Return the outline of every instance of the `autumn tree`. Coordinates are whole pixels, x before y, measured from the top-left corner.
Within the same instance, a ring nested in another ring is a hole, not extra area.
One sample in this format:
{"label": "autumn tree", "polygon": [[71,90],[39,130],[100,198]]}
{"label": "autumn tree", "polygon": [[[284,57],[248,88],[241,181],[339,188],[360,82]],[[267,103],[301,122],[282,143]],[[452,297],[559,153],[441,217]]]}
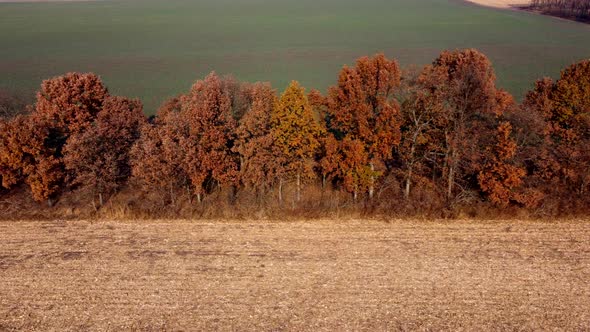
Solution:
{"label": "autumn tree", "polygon": [[203,80],[196,82],[188,93],[180,98],[180,116],[185,125],[181,127],[179,143],[184,154],[183,167],[189,178],[199,201],[206,190],[206,184],[213,181],[218,185],[235,182],[237,174],[237,162],[231,151],[234,139],[236,124],[232,111],[230,94],[223,89],[222,80],[214,73],[212,73]]}
{"label": "autumn tree", "polygon": [[336,162],[331,160],[331,158],[338,158],[338,156],[333,155],[333,148],[337,148],[338,141],[335,139],[333,134],[329,132],[326,125],[326,121],[328,114],[328,98],[322,94],[319,90],[313,89],[308,94],[308,100],[312,109],[314,117],[317,121],[320,131],[319,140],[320,146],[316,153],[316,172],[321,178],[322,188],[325,188],[329,178],[334,180],[334,170],[337,165]]}
{"label": "autumn tree", "polygon": [[278,152],[274,139],[271,118],[277,106],[278,101],[275,92],[269,84],[257,83],[249,86],[249,91],[251,103],[248,109],[242,117],[236,131],[236,143],[233,149],[240,157],[239,168],[241,183],[248,189],[253,189],[259,192],[263,192],[271,188],[284,173],[283,165],[285,164],[284,155]]}
{"label": "autumn tree", "polygon": [[108,96],[108,92],[98,77],[93,74],[67,73],[69,74],[44,81],[38,93],[34,111],[26,120],[30,122],[26,137],[22,137],[23,150],[27,150],[27,164],[25,168],[27,182],[30,186],[34,197],[38,201],[47,200],[51,206],[54,196],[65,187],[66,183],[63,160],[63,149],[69,138],[74,133],[80,133],[90,126],[97,114],[101,110],[104,99]]}
{"label": "autumn tree", "polygon": [[181,152],[179,148],[178,141],[174,135],[175,129],[179,126],[178,121],[178,113],[173,112],[169,113],[165,110],[160,109],[155,123],[144,123],[140,130],[140,137],[133,146],[130,152],[132,176],[140,183],[145,190],[163,194],[168,196],[172,203],[175,203],[176,193],[177,189],[188,188],[189,184],[188,177],[181,166]]}
{"label": "autumn tree", "polygon": [[572,65],[562,71],[560,79],[555,82],[549,79],[544,79],[537,82],[534,89],[528,93],[523,104],[523,109],[536,115],[544,120],[544,126],[541,134],[544,140],[544,145],[539,147],[534,167],[534,175],[540,178],[546,183],[554,183],[549,185],[548,191],[553,192],[585,194],[589,184],[590,154],[588,147],[590,143],[590,59]]}
{"label": "autumn tree", "polygon": [[[345,182],[360,181],[367,179],[368,183],[359,183],[348,188],[357,188],[366,187],[371,198],[374,193],[375,179],[385,169],[386,163],[392,156],[392,150],[400,141],[399,105],[395,99],[395,91],[400,83],[400,71],[396,61],[387,59],[384,55],[378,54],[372,58],[366,57],[358,59],[354,68],[344,67],[340,72],[337,86],[330,88],[328,97],[327,118],[327,128],[337,141],[342,142],[347,139],[346,147],[333,151],[349,151],[352,146],[355,151],[354,156],[367,155],[366,167],[348,170],[341,172],[351,179],[340,179]],[[336,165],[329,166],[327,160],[323,162],[324,167],[332,167]],[[327,157],[336,160],[341,158]],[[362,151],[356,150],[362,147]]]}
{"label": "autumn tree", "polygon": [[36,115],[45,119],[48,123],[55,135],[61,135],[57,139],[65,140],[72,133],[81,131],[88,127],[102,108],[103,103],[108,94],[107,89],[97,75],[90,73],[83,74],[79,73],[69,73],[62,76],[47,80],[42,83],[41,89],[37,94],[36,106],[35,111]]}
{"label": "autumn tree", "polygon": [[332,133],[328,133],[324,142],[325,156],[320,162],[323,170],[330,179],[341,179],[344,189],[353,194],[353,199],[357,200],[359,193],[370,189],[375,172],[369,167],[369,157],[365,147],[360,140],[356,140],[346,137],[339,141],[335,139]]}
{"label": "autumn tree", "polygon": [[89,186],[99,197],[99,206],[103,206],[103,195],[113,193],[121,187],[131,175],[131,168],[129,158],[129,151],[134,143],[138,139],[141,126],[145,123],[142,106],[138,100],[131,100],[120,97],[107,97],[104,101],[101,109],[98,113],[94,122],[85,131],[75,132],[69,138],[64,148],[64,164],[72,179],[72,183],[76,185]]}
{"label": "autumn tree", "polygon": [[[238,82],[231,78],[220,78],[214,72],[204,79],[195,82],[188,93],[172,99],[161,107],[153,123],[143,126],[141,137],[132,150],[133,175],[148,187],[168,188],[171,196],[174,201],[173,191],[178,188],[186,189],[190,197],[195,196],[200,203],[204,194],[225,184],[235,185],[238,180],[239,158],[234,148],[237,124],[236,119],[244,116],[251,104],[251,96],[249,86]],[[264,98],[261,91],[259,98]]]}
{"label": "autumn tree", "polygon": [[561,77],[556,83],[552,94],[553,108],[552,116],[548,120],[551,126],[552,138],[562,151],[562,157],[560,161],[562,173],[569,185],[581,194],[585,194],[590,183],[590,64],[590,60],[585,60],[567,68],[561,73]]}
{"label": "autumn tree", "polygon": [[13,128],[13,123],[0,118],[0,188],[9,189],[20,180],[21,176],[17,167],[13,166],[17,162],[19,163],[22,158],[20,154],[18,154],[18,143],[16,148],[13,146],[15,130]]}
{"label": "autumn tree", "polygon": [[554,187],[550,191],[555,193],[560,186],[555,183],[549,184],[556,179],[555,174],[559,173],[559,166],[555,152],[552,148],[546,132],[547,126],[545,118],[551,112],[552,104],[550,97],[554,82],[549,78],[543,78],[535,83],[534,89],[528,92],[521,105],[504,114],[504,118],[513,126],[511,136],[518,147],[514,158],[516,166],[523,167],[526,173],[523,179],[521,200],[517,202],[529,207],[537,206],[544,197],[548,187]]}
{"label": "autumn tree", "polygon": [[329,132],[325,132],[320,139],[320,149],[318,152],[318,164],[319,172],[322,178],[322,186],[325,187],[328,180],[334,181],[343,179],[343,174],[341,170],[342,161],[344,157],[340,150],[340,141],[335,138],[333,133]]}
{"label": "autumn tree", "polygon": [[406,71],[402,79],[402,83],[397,97],[401,105],[401,141],[397,150],[400,161],[400,168],[403,174],[403,189],[404,197],[408,200],[414,183],[434,180],[433,175],[436,169],[434,162],[444,150],[439,143],[445,139],[443,129],[445,124],[443,95],[440,90],[432,89],[430,77],[415,71]]}
{"label": "autumn tree", "polygon": [[24,144],[27,137],[31,139],[30,135],[34,132],[39,133],[32,128],[34,124],[27,114],[31,113],[33,109],[31,105],[26,105],[25,98],[19,94],[11,93],[4,89],[0,89],[0,188],[10,189],[11,187],[24,180],[25,170],[25,166],[30,164],[28,153]]}
{"label": "autumn tree", "polygon": [[[30,171],[31,161],[32,156],[36,155],[41,146],[30,144],[35,142],[41,143],[44,136],[44,133],[38,131],[30,117],[21,115],[9,120],[4,120],[0,119],[0,186],[6,189],[10,189],[13,186],[25,180],[25,174]],[[41,133],[41,137],[34,136]]]}
{"label": "autumn tree", "polygon": [[61,190],[65,177],[61,160],[55,156],[55,150],[47,147],[46,143],[50,133],[50,127],[40,119],[32,115],[19,116],[2,125],[3,132],[0,136],[0,170],[3,186],[8,189],[24,180],[30,186],[34,198],[38,201],[47,200],[50,206],[52,203],[51,196]]}
{"label": "autumn tree", "polygon": [[502,107],[498,104],[510,96],[495,88],[495,76],[490,61],[481,53],[472,49],[455,51],[444,51],[432,64],[424,69],[420,79],[423,87],[433,99],[429,102],[439,108],[436,130],[440,132],[439,158],[435,162],[445,180],[446,196],[449,200],[454,197],[456,188],[461,187],[463,192],[474,185],[475,179],[481,165],[481,147],[490,145],[494,130],[497,126],[497,116],[503,112]]}
{"label": "autumn tree", "polygon": [[319,147],[320,128],[314,117],[313,112],[303,88],[296,81],[292,81],[282,95],[271,117],[272,135],[277,151],[278,162],[282,162],[279,168],[284,169],[284,173],[279,179],[279,199],[282,200],[282,191],[283,181],[296,180],[296,200],[300,202],[302,181],[306,178],[312,178],[314,174],[315,155]]}
{"label": "autumn tree", "polygon": [[590,20],[590,0],[530,0],[530,6],[532,9],[539,10],[546,14],[573,18],[581,20]]}
{"label": "autumn tree", "polygon": [[524,168],[514,165],[513,161],[517,151],[517,145],[513,138],[511,138],[512,127],[509,122],[503,122],[498,126],[497,133],[497,144],[490,149],[491,157],[485,165],[478,175],[478,181],[481,188],[487,195],[492,203],[502,206],[507,206],[511,200],[523,200],[522,194],[517,191],[523,182],[523,178],[525,174]]}

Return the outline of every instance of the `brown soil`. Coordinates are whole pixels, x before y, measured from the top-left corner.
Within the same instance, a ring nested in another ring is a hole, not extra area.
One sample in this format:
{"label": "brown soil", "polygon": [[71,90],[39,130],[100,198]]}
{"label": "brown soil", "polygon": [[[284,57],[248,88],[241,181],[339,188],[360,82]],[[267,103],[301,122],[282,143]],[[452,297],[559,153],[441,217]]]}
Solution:
{"label": "brown soil", "polygon": [[421,222],[329,221],[284,223],[261,222],[69,222],[52,221],[48,222],[0,222],[0,330],[76,331],[83,330],[298,330],[590,330],[590,222],[541,223],[521,222]]}

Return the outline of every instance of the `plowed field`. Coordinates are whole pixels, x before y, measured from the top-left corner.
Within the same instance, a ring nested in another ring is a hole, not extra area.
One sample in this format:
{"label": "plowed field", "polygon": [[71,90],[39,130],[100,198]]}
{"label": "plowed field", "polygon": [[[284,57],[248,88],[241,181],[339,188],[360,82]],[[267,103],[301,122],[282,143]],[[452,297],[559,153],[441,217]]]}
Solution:
{"label": "plowed field", "polygon": [[81,330],[379,330],[590,330],[590,223],[581,221],[552,223],[512,222],[379,222],[375,221],[257,222],[74,222],[53,221],[49,222],[0,222],[0,330],[76,331]]}

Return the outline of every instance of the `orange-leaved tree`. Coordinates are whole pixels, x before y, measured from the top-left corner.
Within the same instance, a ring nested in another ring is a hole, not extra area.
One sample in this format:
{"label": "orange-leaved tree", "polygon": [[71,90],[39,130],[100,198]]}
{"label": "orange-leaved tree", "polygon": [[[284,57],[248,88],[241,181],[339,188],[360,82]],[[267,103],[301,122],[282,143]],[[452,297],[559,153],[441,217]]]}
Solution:
{"label": "orange-leaved tree", "polygon": [[547,188],[549,192],[565,194],[574,193],[581,195],[585,194],[590,183],[590,125],[590,60],[585,60],[570,66],[562,71],[560,79],[554,82],[549,79],[544,79],[537,82],[534,90],[528,93],[522,107],[532,112],[544,120],[544,129],[542,134],[545,143],[535,166],[537,175],[550,184]]}
{"label": "orange-leaved tree", "polygon": [[445,182],[447,199],[451,199],[457,194],[455,188],[460,187],[463,193],[473,186],[473,178],[477,176],[481,166],[482,154],[485,150],[480,147],[492,145],[492,137],[498,122],[497,118],[504,109],[497,104],[508,95],[496,89],[495,82],[495,76],[491,63],[486,56],[474,49],[453,51],[445,51],[430,65],[423,70],[420,80],[422,87],[428,91],[429,102],[433,107],[438,107],[435,131],[438,131],[438,157],[435,162]]}
{"label": "orange-leaved tree", "polygon": [[[373,196],[376,177],[385,169],[386,164],[392,157],[393,148],[400,143],[400,129],[399,106],[395,97],[395,93],[400,83],[400,70],[396,61],[387,59],[382,53],[371,58],[365,57],[358,59],[354,68],[344,67],[340,72],[337,86],[330,88],[328,97],[327,118],[327,129],[337,141],[342,142],[347,139],[346,147],[334,151],[349,151],[350,147],[354,146],[354,156],[367,155],[367,163],[361,168],[356,166],[351,169],[338,172],[344,177],[340,181],[356,184],[347,187],[351,192],[353,188],[367,188],[370,197]],[[346,156],[337,157],[328,157],[323,163],[325,167],[334,168],[328,160],[339,160]],[[348,164],[356,165],[356,161]],[[362,147],[362,151],[356,151]]]}
{"label": "orange-leaved tree", "polygon": [[314,117],[313,112],[303,88],[296,81],[292,81],[280,98],[271,117],[272,135],[277,152],[278,161],[283,163],[276,168],[283,168],[282,174],[279,179],[279,200],[282,200],[282,191],[283,181],[296,180],[296,200],[300,201],[302,181],[307,178],[313,178],[315,162],[314,158],[320,146],[319,138],[321,133],[321,128]]}
{"label": "orange-leaved tree", "polygon": [[277,99],[276,94],[269,84],[257,83],[249,86],[250,104],[248,109],[242,117],[236,131],[237,138],[233,150],[239,154],[240,162],[240,182],[248,189],[252,189],[259,193],[263,193],[271,188],[283,174],[284,156],[278,152],[274,142],[271,118],[277,106]]}
{"label": "orange-leaved tree", "polygon": [[560,79],[556,82],[552,97],[554,109],[552,116],[549,120],[551,126],[554,142],[558,144],[563,157],[560,161],[562,173],[570,187],[581,195],[585,194],[590,183],[590,64],[590,60],[585,60],[570,66],[562,71]]}
{"label": "orange-leaved tree", "polygon": [[484,166],[478,175],[478,182],[481,188],[487,195],[492,203],[502,206],[507,206],[511,200],[521,201],[525,197],[521,197],[522,194],[516,190],[522,185],[525,172],[524,168],[513,164],[517,149],[517,144],[511,136],[512,128],[510,122],[502,122],[497,129],[497,142],[491,149],[491,158]]}
{"label": "orange-leaved tree", "polygon": [[[521,105],[516,112],[509,114],[511,122],[515,130],[515,134],[518,136],[519,152],[517,156],[523,163],[527,165],[527,185],[543,190],[543,187],[547,185],[552,186],[549,182],[557,181],[560,167],[558,161],[558,156],[559,150],[554,148],[551,138],[551,126],[548,121],[552,116],[553,109],[552,94],[554,83],[551,78],[544,78],[537,81],[533,89],[527,93]],[[556,183],[554,189],[560,189],[560,185]]]}

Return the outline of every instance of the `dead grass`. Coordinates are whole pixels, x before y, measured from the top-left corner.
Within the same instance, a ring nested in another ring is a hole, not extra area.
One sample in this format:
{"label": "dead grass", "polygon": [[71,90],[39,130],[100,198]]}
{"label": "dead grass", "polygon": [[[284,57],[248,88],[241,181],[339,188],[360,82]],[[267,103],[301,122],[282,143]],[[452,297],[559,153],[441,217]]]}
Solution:
{"label": "dead grass", "polygon": [[590,223],[585,221],[551,222],[421,222],[333,221],[325,220],[312,222],[193,222],[189,221],[125,222],[46,221],[40,222],[0,222],[0,330],[76,331],[82,330],[495,330],[588,330],[590,325],[590,246]]}

